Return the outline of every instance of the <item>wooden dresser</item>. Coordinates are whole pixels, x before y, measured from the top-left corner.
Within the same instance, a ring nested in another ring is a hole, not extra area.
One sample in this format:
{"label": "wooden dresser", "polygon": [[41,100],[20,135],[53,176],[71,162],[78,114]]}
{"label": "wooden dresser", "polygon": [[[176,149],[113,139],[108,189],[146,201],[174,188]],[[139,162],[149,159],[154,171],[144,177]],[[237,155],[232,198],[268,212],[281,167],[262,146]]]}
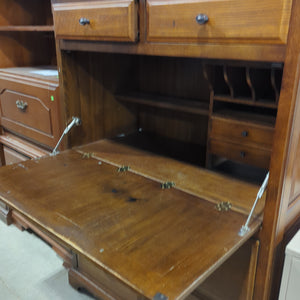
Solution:
{"label": "wooden dresser", "polygon": [[[299,132],[299,108],[300,0],[244,0],[208,1],[113,0],[109,1],[52,0],[60,83],[61,111],[61,124],[66,124],[73,116],[80,117],[82,124],[71,131],[65,140],[68,150],[60,154],[0,169],[0,196],[10,217],[24,226],[33,228],[48,239],[69,268],[69,281],[76,288],[83,287],[96,296],[105,299],[275,299],[279,288],[285,245],[300,226],[300,203],[298,150]],[[239,230],[246,221],[259,188],[269,170],[270,176],[267,191],[256,207],[248,232],[240,237]],[[14,180],[22,183],[14,188]]]}

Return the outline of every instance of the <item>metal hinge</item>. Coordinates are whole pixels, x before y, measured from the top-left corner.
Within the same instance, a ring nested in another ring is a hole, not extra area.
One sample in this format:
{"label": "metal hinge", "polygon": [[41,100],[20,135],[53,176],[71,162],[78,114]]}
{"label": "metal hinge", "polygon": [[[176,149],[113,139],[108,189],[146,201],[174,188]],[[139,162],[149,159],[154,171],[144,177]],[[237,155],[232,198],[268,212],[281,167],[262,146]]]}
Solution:
{"label": "metal hinge", "polygon": [[219,211],[229,211],[231,209],[232,205],[230,202],[221,202],[216,205],[216,209]]}
{"label": "metal hinge", "polygon": [[88,159],[92,157],[94,154],[95,153],[91,153],[85,152],[87,153],[83,153],[82,156],[83,159],[88,158]]}
{"label": "metal hinge", "polygon": [[156,293],[152,300],[168,300],[168,297],[163,294],[158,292],[159,293]]}
{"label": "metal hinge", "polygon": [[168,181],[161,184],[161,186],[162,189],[169,189],[173,187],[175,187],[175,183],[174,182],[170,182]]}
{"label": "metal hinge", "polygon": [[119,167],[117,171],[120,172],[125,172],[129,170],[130,168],[130,166],[123,166]]}

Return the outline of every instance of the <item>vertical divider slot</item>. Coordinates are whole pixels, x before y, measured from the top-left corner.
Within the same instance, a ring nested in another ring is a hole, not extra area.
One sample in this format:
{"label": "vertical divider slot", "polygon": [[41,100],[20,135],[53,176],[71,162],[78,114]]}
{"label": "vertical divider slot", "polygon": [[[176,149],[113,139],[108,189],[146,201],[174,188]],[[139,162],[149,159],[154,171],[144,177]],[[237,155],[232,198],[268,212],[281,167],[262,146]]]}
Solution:
{"label": "vertical divider slot", "polygon": [[249,71],[249,77],[255,91],[255,101],[262,102],[276,103],[279,96],[279,90],[277,87],[277,83],[275,83],[279,80],[275,78],[278,76],[275,76],[275,69],[274,72],[270,69],[264,69],[250,68]]}
{"label": "vertical divider slot", "polygon": [[227,66],[226,66],[224,70],[224,76],[227,83],[230,89],[232,98],[239,98],[252,99],[253,95],[253,87],[251,83],[249,86],[249,82],[251,82],[250,77],[247,78],[247,70],[245,67]]}

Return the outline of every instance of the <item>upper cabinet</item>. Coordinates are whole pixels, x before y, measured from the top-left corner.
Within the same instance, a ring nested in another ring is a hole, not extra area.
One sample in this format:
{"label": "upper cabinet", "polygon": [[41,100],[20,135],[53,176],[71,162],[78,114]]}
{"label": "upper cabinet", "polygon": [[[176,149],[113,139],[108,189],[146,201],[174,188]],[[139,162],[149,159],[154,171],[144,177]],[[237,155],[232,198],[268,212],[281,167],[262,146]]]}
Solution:
{"label": "upper cabinet", "polygon": [[89,1],[75,2],[57,3],[53,5],[57,38],[72,39],[92,40],[115,41],[122,41],[133,42],[137,40],[138,34],[138,23],[137,2],[133,0],[124,0],[122,1],[117,0],[113,1]]}
{"label": "upper cabinet", "polygon": [[267,0],[263,1],[255,0],[172,0],[168,1],[156,0],[102,0],[52,0],[53,6],[55,32],[61,50],[93,51],[168,56],[195,57],[202,57],[216,59],[225,59],[280,62],[284,61],[291,10],[292,0]]}
{"label": "upper cabinet", "polygon": [[288,24],[291,8],[291,0],[267,0],[263,1],[253,0],[192,0],[188,1],[180,0],[167,1],[151,0],[147,0],[147,41],[156,41],[163,42],[167,41],[182,42],[229,41],[235,40],[248,41],[278,43],[286,43],[287,38]]}

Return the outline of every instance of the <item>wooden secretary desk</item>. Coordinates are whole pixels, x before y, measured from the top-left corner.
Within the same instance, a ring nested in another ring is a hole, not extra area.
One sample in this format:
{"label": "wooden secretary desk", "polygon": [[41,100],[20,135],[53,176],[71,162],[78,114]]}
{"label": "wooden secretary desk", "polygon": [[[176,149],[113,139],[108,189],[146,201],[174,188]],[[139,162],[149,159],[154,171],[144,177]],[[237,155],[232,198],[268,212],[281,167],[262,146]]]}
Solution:
{"label": "wooden secretary desk", "polygon": [[[257,0],[197,1],[122,0],[100,1],[52,0],[58,64],[60,79],[62,122],[67,124],[74,115],[81,119],[82,125],[73,129],[65,140],[65,153],[0,168],[0,199],[10,211],[10,220],[24,227],[31,227],[44,237],[64,259],[69,271],[69,281],[75,287],[84,287],[97,297],[108,299],[274,299],[278,292],[285,245],[300,225],[298,142],[299,138],[299,92],[300,12],[300,0]],[[266,195],[258,204],[248,232],[240,237],[239,230],[246,221],[259,188],[269,169],[270,177]]]}

